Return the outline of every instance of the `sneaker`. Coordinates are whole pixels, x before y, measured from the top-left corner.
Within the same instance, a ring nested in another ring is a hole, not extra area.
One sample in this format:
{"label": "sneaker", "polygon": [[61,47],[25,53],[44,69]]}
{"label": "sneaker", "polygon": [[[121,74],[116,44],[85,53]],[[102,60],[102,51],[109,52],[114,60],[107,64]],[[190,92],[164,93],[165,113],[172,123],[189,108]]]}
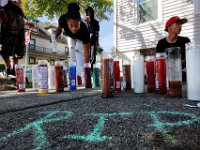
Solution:
{"label": "sneaker", "polygon": [[8,68],[2,72],[0,72],[0,78],[2,79],[15,80],[15,76],[11,74],[13,73],[12,72],[10,68]]}
{"label": "sneaker", "polygon": [[2,71],[4,72],[0,72],[0,78],[3,79],[8,79],[8,75],[6,71]]}
{"label": "sneaker", "polygon": [[15,69],[7,68],[6,71],[7,75],[10,75],[15,76]]}

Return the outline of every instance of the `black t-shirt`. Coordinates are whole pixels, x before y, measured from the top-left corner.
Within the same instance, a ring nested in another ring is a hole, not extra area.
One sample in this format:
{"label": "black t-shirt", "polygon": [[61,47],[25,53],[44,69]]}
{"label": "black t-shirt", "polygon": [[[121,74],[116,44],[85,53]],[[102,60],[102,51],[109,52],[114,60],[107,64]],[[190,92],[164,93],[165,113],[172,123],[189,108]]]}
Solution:
{"label": "black t-shirt", "polygon": [[156,48],[156,52],[165,52],[166,47],[167,48],[174,47],[180,47],[181,49],[181,59],[184,60],[185,60],[185,44],[191,41],[190,40],[190,39],[186,37],[184,37],[178,36],[178,40],[174,43],[169,43],[166,39],[166,38],[159,40]]}
{"label": "black t-shirt", "polygon": [[67,24],[67,19],[66,21],[67,14],[64,14],[59,18],[58,23],[61,28],[64,28],[65,34],[73,39],[78,39],[82,41],[84,45],[85,44],[88,44],[90,41],[90,34],[87,27],[85,23],[81,21],[80,27],[79,31],[75,34],[72,33],[69,28]]}
{"label": "black t-shirt", "polygon": [[10,1],[9,1],[7,5],[4,7],[2,7],[6,10],[12,11],[14,13],[22,17],[24,17],[24,13],[23,13],[22,9],[17,6]]}

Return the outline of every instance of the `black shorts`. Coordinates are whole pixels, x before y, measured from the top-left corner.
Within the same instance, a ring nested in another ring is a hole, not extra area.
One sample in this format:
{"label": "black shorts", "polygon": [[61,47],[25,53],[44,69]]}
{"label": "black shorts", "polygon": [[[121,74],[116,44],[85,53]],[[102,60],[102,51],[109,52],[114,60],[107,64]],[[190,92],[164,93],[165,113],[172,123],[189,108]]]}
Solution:
{"label": "black shorts", "polygon": [[21,59],[25,54],[25,35],[23,19],[18,15],[15,14],[11,11],[6,11],[7,17],[8,17],[8,21],[6,22],[2,22],[1,26],[0,41],[1,46],[2,44],[1,50],[0,52],[3,57],[11,56]]}

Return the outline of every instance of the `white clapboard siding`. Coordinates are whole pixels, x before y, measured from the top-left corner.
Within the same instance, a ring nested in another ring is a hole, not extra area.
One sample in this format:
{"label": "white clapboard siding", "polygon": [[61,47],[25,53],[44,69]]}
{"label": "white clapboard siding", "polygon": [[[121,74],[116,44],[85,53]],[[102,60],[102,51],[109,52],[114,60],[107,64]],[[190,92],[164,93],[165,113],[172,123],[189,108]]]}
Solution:
{"label": "white clapboard siding", "polygon": [[192,42],[196,42],[200,41],[200,0],[162,0],[162,7],[161,16],[161,20],[154,21],[147,23],[142,24],[138,24],[137,15],[137,5],[136,0],[115,0],[116,4],[115,5],[115,13],[116,21],[114,25],[116,25],[116,34],[115,32],[116,47],[119,53],[121,52],[129,54],[133,51],[144,49],[155,48],[158,40],[166,36],[168,34],[164,30],[165,24],[168,19],[173,16],[178,16],[182,18],[187,18],[189,22],[182,26],[182,31],[180,35],[182,36],[186,36],[190,38]]}

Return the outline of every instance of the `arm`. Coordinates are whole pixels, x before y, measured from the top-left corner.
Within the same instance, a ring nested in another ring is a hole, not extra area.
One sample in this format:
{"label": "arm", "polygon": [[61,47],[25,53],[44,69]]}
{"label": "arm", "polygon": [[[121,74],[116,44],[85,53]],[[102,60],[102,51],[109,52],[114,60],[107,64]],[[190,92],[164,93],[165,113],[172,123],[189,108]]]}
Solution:
{"label": "arm", "polygon": [[23,19],[24,23],[31,28],[34,28],[35,26],[35,24],[30,22],[24,15]]}
{"label": "arm", "polygon": [[57,41],[58,38],[61,34],[63,30],[63,27],[62,29],[59,25],[56,29],[56,37],[55,37]]}
{"label": "arm", "polygon": [[88,28],[90,21],[90,17],[88,16],[86,16],[85,22]]}
{"label": "arm", "polygon": [[96,46],[99,46],[99,36],[100,26],[98,20],[97,23],[97,35]]}
{"label": "arm", "polygon": [[89,43],[87,44],[83,44],[84,56],[84,63],[89,63],[90,61],[90,44]]}
{"label": "arm", "polygon": [[[186,69],[186,59],[185,56],[183,60],[181,60],[182,64],[182,71],[184,72],[188,71]],[[185,37],[184,45],[184,49],[185,53],[184,55],[186,55],[186,48],[185,44],[186,44],[190,42],[190,39],[187,37]],[[183,55],[183,54],[182,53],[182,55]]]}
{"label": "arm", "polygon": [[99,32],[97,32],[97,35],[96,46],[99,46]]}
{"label": "arm", "polygon": [[84,55],[83,53],[84,57],[84,63],[90,63],[90,34],[86,25],[85,24],[85,23],[80,24],[82,25],[82,37],[83,47]]}

